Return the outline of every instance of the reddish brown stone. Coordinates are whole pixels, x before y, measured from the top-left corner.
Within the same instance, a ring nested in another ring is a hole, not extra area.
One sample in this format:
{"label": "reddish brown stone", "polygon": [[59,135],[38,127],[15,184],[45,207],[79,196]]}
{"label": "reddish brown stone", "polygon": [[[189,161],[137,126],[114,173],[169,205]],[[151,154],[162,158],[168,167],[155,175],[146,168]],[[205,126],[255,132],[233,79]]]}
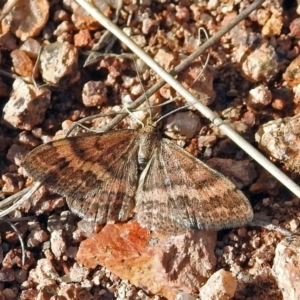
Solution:
{"label": "reddish brown stone", "polygon": [[9,251],[4,258],[2,263],[3,267],[7,268],[11,268],[16,265],[17,266],[25,270],[27,270],[36,262],[33,255],[30,251],[25,251],[25,262],[26,263],[22,264],[22,250],[16,248]]}
{"label": "reddish brown stone", "polygon": [[78,262],[89,268],[94,268],[99,264],[104,266],[120,278],[129,280],[133,285],[140,286],[155,294],[159,294],[169,299],[173,299],[177,293],[181,291],[188,292],[196,292],[199,288],[212,273],[216,263],[214,254],[214,250],[216,243],[216,232],[212,231],[207,231],[191,230],[183,234],[175,236],[170,236],[154,233],[148,233],[146,229],[140,227],[136,221],[124,224],[107,224],[100,233],[82,242],[77,255]]}

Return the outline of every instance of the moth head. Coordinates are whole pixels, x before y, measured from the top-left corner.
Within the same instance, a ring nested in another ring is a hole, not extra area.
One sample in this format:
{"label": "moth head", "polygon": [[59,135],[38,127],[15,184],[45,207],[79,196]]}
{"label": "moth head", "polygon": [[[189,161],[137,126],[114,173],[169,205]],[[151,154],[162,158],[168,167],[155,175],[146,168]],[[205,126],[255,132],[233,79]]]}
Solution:
{"label": "moth head", "polygon": [[162,123],[158,118],[157,122],[156,120],[152,120],[151,118],[147,118],[146,122],[146,126],[149,127],[151,127],[157,129],[161,129],[163,127]]}

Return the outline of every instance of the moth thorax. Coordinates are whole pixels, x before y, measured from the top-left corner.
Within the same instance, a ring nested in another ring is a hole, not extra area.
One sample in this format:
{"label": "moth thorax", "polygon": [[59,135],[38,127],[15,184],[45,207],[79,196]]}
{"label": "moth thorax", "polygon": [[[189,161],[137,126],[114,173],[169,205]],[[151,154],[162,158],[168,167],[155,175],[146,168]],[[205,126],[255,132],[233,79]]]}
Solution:
{"label": "moth thorax", "polygon": [[138,164],[140,169],[144,169],[147,164],[151,158],[153,153],[153,142],[151,138],[150,139],[151,135],[147,134],[143,134],[140,139],[139,142],[138,155],[137,160],[138,158]]}

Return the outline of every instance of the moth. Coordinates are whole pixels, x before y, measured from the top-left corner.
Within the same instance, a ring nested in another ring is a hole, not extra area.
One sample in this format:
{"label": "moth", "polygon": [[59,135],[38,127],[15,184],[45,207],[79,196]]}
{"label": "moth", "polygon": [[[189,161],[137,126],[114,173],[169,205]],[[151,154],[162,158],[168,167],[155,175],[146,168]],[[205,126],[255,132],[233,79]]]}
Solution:
{"label": "moth", "polygon": [[34,179],[43,183],[53,191],[66,197],[67,203],[72,212],[87,220],[103,224],[111,222],[124,222],[135,216],[140,225],[154,231],[165,233],[175,233],[187,229],[195,229],[216,230],[244,225],[253,218],[252,208],[248,200],[244,195],[231,181],[196,158],[170,140],[162,137],[155,124],[136,130],[119,130],[102,133],[91,133],[81,136],[68,137],[42,145],[32,150],[25,159],[23,165],[27,171]]}

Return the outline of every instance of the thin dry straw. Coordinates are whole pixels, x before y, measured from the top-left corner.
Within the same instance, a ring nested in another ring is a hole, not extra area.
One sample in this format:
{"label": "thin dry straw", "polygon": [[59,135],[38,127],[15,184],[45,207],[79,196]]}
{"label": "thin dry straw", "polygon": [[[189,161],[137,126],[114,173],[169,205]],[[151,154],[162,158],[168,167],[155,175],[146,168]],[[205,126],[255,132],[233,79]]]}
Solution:
{"label": "thin dry straw", "polygon": [[[240,147],[284,185],[298,197],[300,197],[300,187],[276,167],[258,151],[238,134],[212,111],[207,107],[201,103],[194,104],[197,100],[194,96],[183,87],[178,81],[173,78],[174,72],[168,73],[163,69],[149,56],[140,48],[120,29],[93,6],[84,0],[76,0],[79,4],[99,22],[103,26],[110,31],[148,65],[152,69],[176,90],[180,94],[185,98],[188,103],[193,103],[194,107],[195,107],[216,126],[217,126]],[[263,0],[257,0],[246,9],[237,17],[235,21],[230,24],[215,35],[213,42],[220,38],[224,33],[234,27],[238,22],[242,20],[264,2]],[[200,50],[195,53],[184,61],[187,65],[197,57]],[[113,120],[115,122],[122,119],[125,116],[119,115]],[[210,39],[205,43],[206,47],[212,45],[212,39]],[[138,99],[131,108],[134,108],[139,105],[138,101],[142,102],[142,100]],[[110,126],[114,126],[113,122]]]}
{"label": "thin dry straw", "polygon": [[[31,186],[12,196],[2,201],[0,204],[1,211],[0,212],[0,218],[1,218],[12,212],[20,206],[21,204],[30,199],[30,198],[34,193],[41,185],[41,183],[40,182],[36,182]],[[10,205],[7,209],[3,210],[1,209],[6,206],[5,205],[5,204]],[[18,201],[11,205],[12,202],[17,199],[19,199]],[[1,203],[4,202],[5,200],[5,203]],[[22,197],[22,198],[19,197],[23,196]]]}

